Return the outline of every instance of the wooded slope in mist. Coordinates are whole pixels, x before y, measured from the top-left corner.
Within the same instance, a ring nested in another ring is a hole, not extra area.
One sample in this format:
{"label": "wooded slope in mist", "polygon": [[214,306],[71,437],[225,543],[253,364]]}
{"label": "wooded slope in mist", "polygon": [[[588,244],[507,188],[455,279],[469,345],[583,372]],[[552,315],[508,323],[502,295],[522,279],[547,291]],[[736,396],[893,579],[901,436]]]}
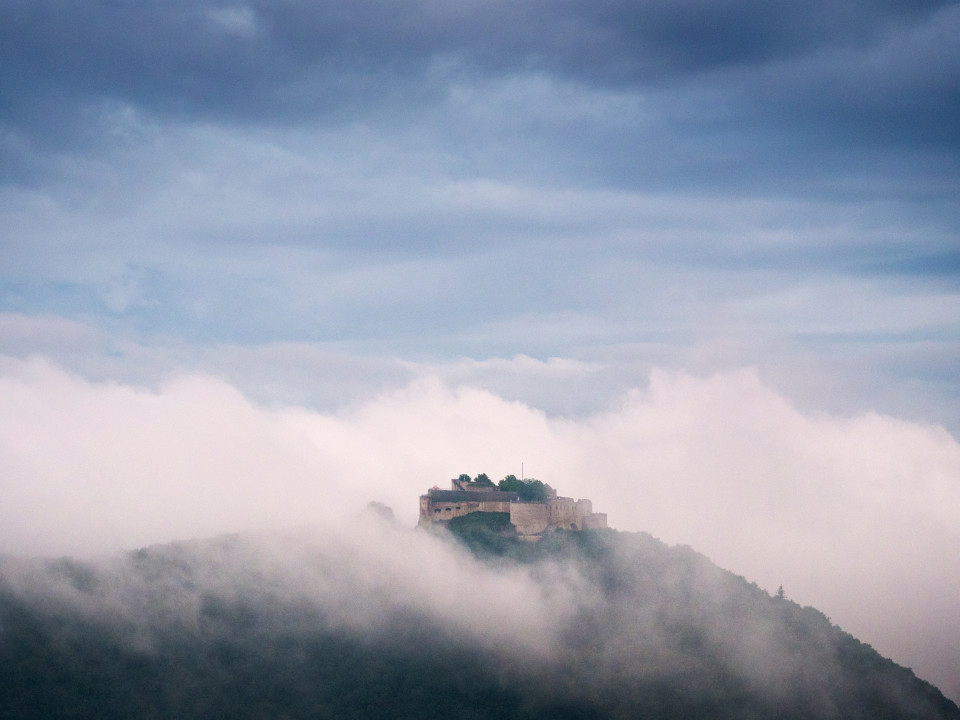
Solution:
{"label": "wooded slope in mist", "polygon": [[[0,717],[9,719],[102,718],[522,718],[805,718],[960,718],[960,710],[933,687],[834,626],[819,611],[776,598],[687,548],[667,546],[647,535],[606,531],[558,533],[533,546],[473,526],[458,539],[479,559],[477,573],[517,572],[547,592],[571,592],[573,607],[548,646],[534,651],[506,633],[493,643],[478,642],[430,611],[387,602],[376,622],[341,622],[327,603],[286,583],[289,577],[258,571],[253,540],[239,537],[147,548],[108,566],[64,560],[3,560],[0,584]],[[357,585],[356,604],[368,602],[364,594],[395,592],[373,578]],[[503,609],[475,619],[480,632],[506,623]],[[450,538],[437,538],[465,562],[476,562]],[[341,561],[362,575],[354,558]],[[308,552],[331,553],[319,546]]]}

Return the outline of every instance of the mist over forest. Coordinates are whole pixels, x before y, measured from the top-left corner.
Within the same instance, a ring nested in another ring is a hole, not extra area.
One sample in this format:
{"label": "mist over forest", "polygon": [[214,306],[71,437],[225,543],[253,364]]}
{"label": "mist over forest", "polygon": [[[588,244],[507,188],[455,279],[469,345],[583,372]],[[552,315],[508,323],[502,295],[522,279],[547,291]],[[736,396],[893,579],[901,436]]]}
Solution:
{"label": "mist over forest", "polygon": [[154,546],[94,560],[3,557],[0,563],[0,715],[12,719],[52,718],[375,717],[562,718],[960,718],[960,709],[933,687],[832,624],[826,616],[721,569],[690,548],[667,545],[644,533],[558,531],[537,543],[524,542],[476,522],[433,532],[407,529],[373,512],[332,532],[240,535]]}
{"label": "mist over forest", "polygon": [[[780,584],[797,603],[818,608],[846,630],[955,698],[960,697],[960,626],[956,606],[960,567],[954,562],[960,446],[944,429],[873,414],[845,417],[803,411],[748,371],[701,377],[659,371],[610,410],[579,417],[558,416],[476,387],[448,385],[432,376],[334,412],[256,403],[229,383],[202,375],[179,376],[157,387],[87,380],[39,358],[5,364],[0,380],[0,460],[6,471],[0,494],[5,515],[0,527],[0,551],[12,556],[65,556],[80,560],[175,540],[299,527],[320,529],[349,556],[361,552],[352,520],[372,498],[388,504],[403,527],[416,524],[417,495],[463,470],[488,471],[493,479],[523,471],[514,458],[526,458],[526,475],[544,479],[565,495],[592,499],[595,511],[607,513],[611,528],[649,533],[672,545],[689,545],[772,594]],[[415,576],[434,589],[443,585],[427,580],[455,563],[440,559],[410,567],[418,552],[372,554],[362,551],[380,574],[406,588]],[[482,616],[499,594],[461,599]],[[444,615],[463,623],[450,589]],[[528,600],[534,589],[521,583],[509,586]],[[538,615],[517,621],[533,629],[544,620]]]}

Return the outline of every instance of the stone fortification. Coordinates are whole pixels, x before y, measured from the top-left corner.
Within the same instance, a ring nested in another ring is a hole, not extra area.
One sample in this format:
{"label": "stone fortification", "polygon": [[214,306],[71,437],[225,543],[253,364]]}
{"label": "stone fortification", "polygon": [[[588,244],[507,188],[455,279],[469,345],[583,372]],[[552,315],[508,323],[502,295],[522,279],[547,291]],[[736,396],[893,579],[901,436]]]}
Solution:
{"label": "stone fortification", "polygon": [[490,485],[480,486],[455,479],[451,481],[451,490],[443,490],[435,487],[420,497],[420,511],[419,526],[429,528],[436,524],[444,525],[454,518],[477,512],[498,512],[510,514],[510,519],[521,539],[538,540],[546,532],[556,529],[572,530],[595,529],[608,527],[606,513],[593,513],[590,499],[575,499],[560,496],[548,485],[548,497],[545,501],[535,502],[522,501],[517,493],[502,491]]}
{"label": "stone fortification", "polygon": [[475,512],[510,512],[511,503],[520,501],[516,493],[503,492],[498,490],[476,491],[445,490],[433,489],[426,494],[420,497],[420,516],[419,525],[428,527],[434,523],[443,523],[455,518]]}

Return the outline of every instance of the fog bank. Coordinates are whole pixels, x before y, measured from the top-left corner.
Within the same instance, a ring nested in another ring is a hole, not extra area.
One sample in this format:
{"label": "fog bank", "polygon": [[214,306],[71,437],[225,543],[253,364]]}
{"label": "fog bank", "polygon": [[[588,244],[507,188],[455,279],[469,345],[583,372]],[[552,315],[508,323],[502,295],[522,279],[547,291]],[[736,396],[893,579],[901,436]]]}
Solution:
{"label": "fog bank", "polygon": [[[485,472],[495,478],[521,471],[550,483],[568,496],[589,497],[615,528],[647,531],[667,542],[687,544],[772,592],[781,582],[792,599],[818,607],[841,626],[936,684],[952,697],[960,697],[960,571],[954,559],[960,536],[960,444],[942,428],[869,413],[851,417],[801,411],[746,370],[701,377],[654,371],[648,389],[628,392],[615,410],[576,420],[552,417],[527,404],[506,401],[492,393],[426,378],[335,412],[323,413],[292,407],[264,408],[217,378],[192,375],[176,378],[155,391],[117,383],[91,383],[41,359],[6,362],[0,382],[1,552],[18,554],[83,555],[236,531],[347,527],[370,499],[392,506],[402,526],[416,523],[417,495],[457,474]],[[402,555],[381,557],[378,573],[405,567]]]}

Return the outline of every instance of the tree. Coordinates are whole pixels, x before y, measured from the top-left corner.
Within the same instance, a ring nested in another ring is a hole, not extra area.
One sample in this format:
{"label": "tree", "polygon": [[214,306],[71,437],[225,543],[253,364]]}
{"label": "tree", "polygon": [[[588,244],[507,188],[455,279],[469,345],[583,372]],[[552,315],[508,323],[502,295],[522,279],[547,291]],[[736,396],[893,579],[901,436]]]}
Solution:
{"label": "tree", "polygon": [[458,478],[458,481],[467,483],[471,482],[471,478],[470,475],[466,474],[460,474]]}
{"label": "tree", "polygon": [[493,486],[493,483],[490,479],[487,474],[483,473],[477,475],[474,481],[477,485]]}
{"label": "tree", "polygon": [[540,481],[535,479],[519,480],[513,475],[508,475],[501,480],[498,484],[500,490],[517,493],[522,501],[535,502],[544,502],[548,499],[549,495],[546,485]]}
{"label": "tree", "polygon": [[785,595],[784,590],[782,585],[780,585],[775,595],[775,599],[779,600],[783,600],[785,599]]}

